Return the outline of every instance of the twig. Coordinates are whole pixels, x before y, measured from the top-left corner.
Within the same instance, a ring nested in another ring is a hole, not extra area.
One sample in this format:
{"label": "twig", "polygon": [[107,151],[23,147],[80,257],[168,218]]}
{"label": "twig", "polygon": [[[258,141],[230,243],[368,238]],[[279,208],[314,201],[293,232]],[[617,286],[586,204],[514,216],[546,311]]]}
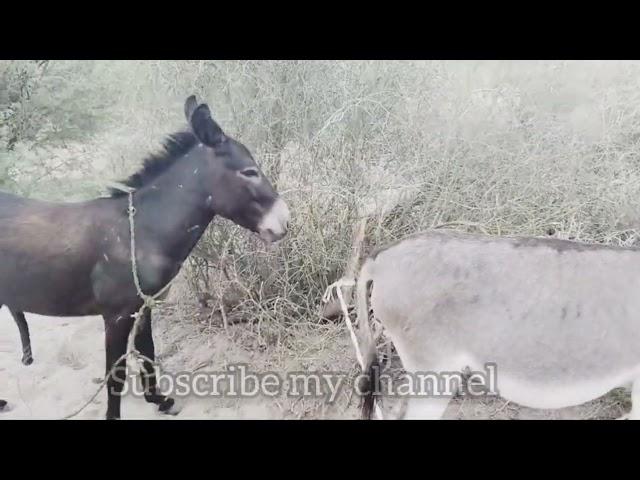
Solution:
{"label": "twig", "polygon": [[221,314],[223,321],[223,325],[226,332],[228,332],[228,323],[224,305],[224,303],[221,299],[220,304],[220,308]]}
{"label": "twig", "polygon": [[[365,236],[367,222],[369,217],[368,216],[361,219],[357,226],[352,244],[352,253],[342,278],[355,278],[356,274],[356,271],[360,257]],[[321,314],[324,318],[331,319],[338,314],[338,306],[334,302],[325,304],[321,311]],[[352,302],[353,286],[345,284],[345,297],[350,305]]]}
{"label": "twig", "polygon": [[459,225],[464,226],[471,227],[475,227],[482,231],[483,233],[488,235],[487,231],[482,224],[477,223],[473,222],[459,221],[453,221],[436,225],[432,228],[437,229],[444,228],[446,227]]}

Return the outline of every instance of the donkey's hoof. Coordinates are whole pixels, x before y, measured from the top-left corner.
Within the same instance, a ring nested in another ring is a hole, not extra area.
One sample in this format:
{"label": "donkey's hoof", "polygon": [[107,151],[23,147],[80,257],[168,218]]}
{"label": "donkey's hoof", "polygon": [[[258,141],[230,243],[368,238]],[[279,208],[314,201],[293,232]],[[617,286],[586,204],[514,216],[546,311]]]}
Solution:
{"label": "donkey's hoof", "polygon": [[0,411],[3,411],[7,405],[7,401],[3,400],[0,400]]}
{"label": "donkey's hoof", "polygon": [[31,365],[33,362],[33,357],[29,355],[30,356],[24,356],[22,359],[22,363],[26,366]]}
{"label": "donkey's hoof", "polygon": [[179,409],[175,408],[175,402],[173,398],[167,397],[164,401],[158,404],[158,410],[165,414],[172,415],[176,415],[179,413]]}
{"label": "donkey's hoof", "polygon": [[175,406],[175,401],[173,398],[155,394],[145,394],[145,400],[150,403],[156,404],[158,406],[158,410],[162,413],[172,415],[176,415],[180,412]]}

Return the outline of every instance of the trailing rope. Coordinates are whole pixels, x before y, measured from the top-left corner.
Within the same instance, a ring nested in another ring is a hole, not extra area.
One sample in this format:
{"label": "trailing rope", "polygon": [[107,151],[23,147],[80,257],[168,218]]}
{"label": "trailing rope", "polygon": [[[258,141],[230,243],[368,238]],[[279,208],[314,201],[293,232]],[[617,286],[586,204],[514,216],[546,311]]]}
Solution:
{"label": "trailing rope", "polygon": [[[102,380],[97,390],[91,398],[82,406],[71,414],[67,415],[62,419],[69,419],[75,417],[85,409],[98,395],[107,383],[109,378],[114,374],[119,363],[124,359],[130,357],[135,361],[142,363],[146,361],[155,366],[155,362],[140,353],[135,347],[135,338],[140,329],[144,316],[144,310],[148,308],[150,311],[161,302],[158,299],[170,288],[172,281],[168,282],[167,285],[154,295],[150,296],[143,292],[139,280],[136,256],[135,219],[136,210],[134,204],[134,198],[135,189],[127,186],[115,183],[112,186],[128,194],[128,214],[130,234],[131,267],[134,283],[138,296],[143,300],[143,304],[134,315],[134,323],[128,336],[127,347],[127,351],[116,360],[112,367]],[[119,317],[116,321],[120,320],[123,317]]]}

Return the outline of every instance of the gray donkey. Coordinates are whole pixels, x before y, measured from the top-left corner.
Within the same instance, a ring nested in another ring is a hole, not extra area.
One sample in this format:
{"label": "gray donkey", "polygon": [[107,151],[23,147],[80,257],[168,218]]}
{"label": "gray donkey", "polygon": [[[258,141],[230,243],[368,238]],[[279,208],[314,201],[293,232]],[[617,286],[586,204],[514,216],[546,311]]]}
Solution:
{"label": "gray donkey", "polygon": [[[406,370],[414,373],[463,371],[467,367],[478,372],[491,362],[495,368],[497,393],[505,399],[530,408],[553,409],[577,405],[597,398],[617,387],[633,382],[632,396],[633,408],[627,418],[640,418],[640,249],[588,244],[548,238],[496,237],[438,230],[410,236],[372,254],[363,264],[358,280],[358,325],[363,337],[367,391],[363,403],[363,417],[370,418],[381,383],[374,334],[368,320],[368,288],[371,283],[371,308],[395,346]],[[410,397],[405,418],[441,418],[452,396]]]}

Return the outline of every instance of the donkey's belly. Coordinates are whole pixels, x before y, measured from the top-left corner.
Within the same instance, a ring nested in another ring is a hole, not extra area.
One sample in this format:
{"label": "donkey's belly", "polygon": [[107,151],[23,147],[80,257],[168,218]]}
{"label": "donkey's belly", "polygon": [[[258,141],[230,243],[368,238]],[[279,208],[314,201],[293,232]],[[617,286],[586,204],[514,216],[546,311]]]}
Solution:
{"label": "donkey's belly", "polygon": [[637,379],[640,375],[640,364],[638,368],[619,372],[611,372],[611,374],[589,380],[578,381],[570,379],[563,383],[548,383],[533,381],[525,377],[520,377],[507,374],[501,375],[499,370],[497,376],[497,388],[499,395],[505,399],[530,408],[550,409],[563,408],[582,404],[597,399],[615,388],[620,387]]}
{"label": "donkey's belly", "polygon": [[[555,409],[579,405],[597,399],[613,389],[640,379],[640,360],[634,367],[620,363],[619,368],[612,368],[594,373],[588,362],[578,363],[557,359],[557,363],[546,362],[547,374],[540,370],[540,365],[529,364],[518,359],[513,363],[513,357],[506,359],[499,355],[480,353],[476,346],[468,345],[472,348],[456,348],[450,344],[445,344],[415,337],[408,337],[406,333],[393,328],[387,333],[395,345],[405,368],[409,372],[442,374],[446,372],[461,372],[467,367],[476,372],[488,372],[487,365],[491,364],[495,370],[495,394],[522,406],[541,409]],[[540,359],[540,363],[545,363],[545,359]]]}
{"label": "donkey's belly", "polygon": [[14,310],[42,315],[57,316],[74,316],[95,315],[99,313],[94,296],[91,282],[89,276],[82,272],[65,271],[61,272],[52,269],[45,271],[10,271],[0,272],[0,304],[5,304]]}
{"label": "donkey's belly", "polygon": [[40,315],[47,316],[69,317],[93,315],[97,315],[102,312],[92,296],[88,295],[81,297],[77,293],[71,297],[46,294],[42,294],[22,295],[14,296],[6,300],[0,301],[0,303],[6,305],[15,311]]}

